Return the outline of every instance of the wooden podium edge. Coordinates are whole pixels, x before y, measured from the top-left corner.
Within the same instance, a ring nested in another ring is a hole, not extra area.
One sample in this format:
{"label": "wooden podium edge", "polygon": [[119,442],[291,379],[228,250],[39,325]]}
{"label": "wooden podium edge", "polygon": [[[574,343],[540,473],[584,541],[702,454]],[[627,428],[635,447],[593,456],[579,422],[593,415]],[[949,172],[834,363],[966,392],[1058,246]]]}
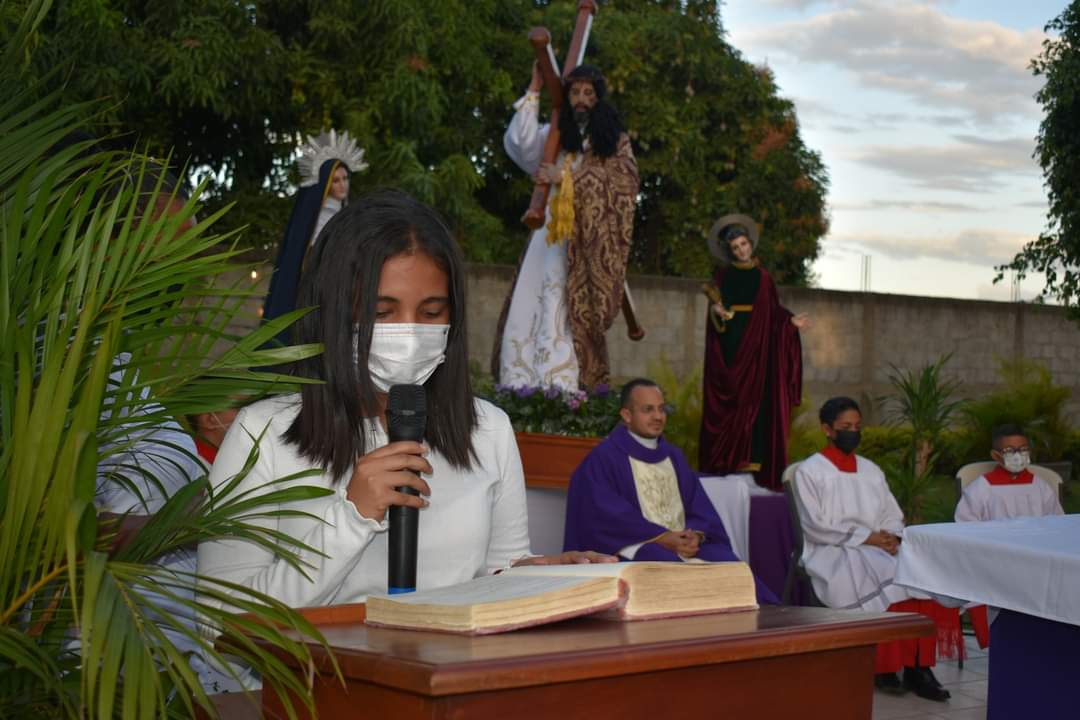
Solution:
{"label": "wooden podium edge", "polygon": [[[541,685],[714,664],[720,664],[872,645],[882,642],[933,635],[937,630],[930,619],[915,613],[880,613],[836,626],[815,625],[767,627],[725,635],[719,644],[717,635],[690,640],[684,638],[641,646],[628,653],[626,648],[598,648],[483,661],[435,664],[415,659],[397,659],[389,664],[384,654],[362,648],[337,647],[332,650],[344,676],[389,688],[434,697]],[[359,631],[367,628],[355,619],[356,605],[337,608],[313,608],[302,611],[311,620],[327,619],[318,625]],[[325,671],[330,665],[322,647],[312,647],[316,667]],[[778,607],[779,614],[807,609]],[[837,621],[852,611],[835,611]],[[383,629],[379,631],[409,633],[417,631]]]}

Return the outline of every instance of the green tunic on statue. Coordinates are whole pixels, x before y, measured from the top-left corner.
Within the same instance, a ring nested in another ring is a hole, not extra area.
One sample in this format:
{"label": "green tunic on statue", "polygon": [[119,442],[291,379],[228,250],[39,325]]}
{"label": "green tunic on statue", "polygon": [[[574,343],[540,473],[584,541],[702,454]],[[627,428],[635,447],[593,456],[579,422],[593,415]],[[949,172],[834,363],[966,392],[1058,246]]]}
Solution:
{"label": "green tunic on statue", "polygon": [[[723,285],[720,289],[723,305],[729,309],[739,306],[752,306],[759,290],[761,275],[756,264],[743,269],[733,264],[726,272]],[[720,336],[724,360],[728,367],[733,367],[742,338],[751,319],[751,311],[737,310],[733,318],[723,323],[724,330]],[[766,444],[766,434],[770,423],[769,414],[763,407],[757,414],[752,427],[750,463],[758,467],[763,463]],[[763,396],[767,395],[770,378],[766,376],[766,386]],[[720,323],[720,319],[714,315],[714,322]]]}

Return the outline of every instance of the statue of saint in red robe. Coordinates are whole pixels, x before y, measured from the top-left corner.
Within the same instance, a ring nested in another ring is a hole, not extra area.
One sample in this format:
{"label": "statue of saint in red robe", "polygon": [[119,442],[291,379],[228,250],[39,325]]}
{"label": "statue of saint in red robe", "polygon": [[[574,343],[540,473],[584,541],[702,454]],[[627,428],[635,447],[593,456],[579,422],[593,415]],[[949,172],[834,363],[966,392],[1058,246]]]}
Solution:
{"label": "statue of saint in red robe", "polygon": [[800,402],[802,389],[802,362],[799,329],[808,323],[806,315],[794,315],[780,305],[775,283],[754,256],[759,230],[751,217],[731,215],[720,218],[709,233],[710,251],[723,263],[704,290],[711,300],[707,325],[699,466],[701,473],[724,474],[751,472],[760,486],[780,490],[782,473],[787,463],[787,445],[792,407]]}

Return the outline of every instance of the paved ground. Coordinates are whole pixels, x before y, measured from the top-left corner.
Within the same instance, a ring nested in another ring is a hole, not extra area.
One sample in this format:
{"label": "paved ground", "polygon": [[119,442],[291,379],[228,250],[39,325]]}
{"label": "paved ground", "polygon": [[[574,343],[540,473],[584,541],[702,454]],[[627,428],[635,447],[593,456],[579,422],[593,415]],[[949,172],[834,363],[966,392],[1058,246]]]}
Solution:
{"label": "paved ground", "polygon": [[897,697],[877,691],[874,697],[873,720],[985,720],[989,658],[986,652],[979,649],[973,637],[965,636],[968,655],[962,670],[955,661],[938,663],[934,670],[936,677],[951,693],[951,699],[942,703],[922,699],[911,693]]}

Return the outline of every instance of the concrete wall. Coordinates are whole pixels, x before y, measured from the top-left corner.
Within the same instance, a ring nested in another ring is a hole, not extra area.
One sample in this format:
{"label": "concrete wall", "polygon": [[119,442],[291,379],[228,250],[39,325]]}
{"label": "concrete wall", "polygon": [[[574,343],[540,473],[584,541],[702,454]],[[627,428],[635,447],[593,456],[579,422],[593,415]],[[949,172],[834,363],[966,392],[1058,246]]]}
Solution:
{"label": "concrete wall", "polygon": [[[780,288],[781,301],[790,311],[810,313],[814,325],[802,333],[804,360],[804,387],[813,408],[830,395],[848,394],[860,401],[874,421],[873,400],[889,392],[890,363],[905,369],[922,367],[945,353],[954,353],[944,373],[963,382],[963,394],[972,398],[997,386],[997,359],[1025,357],[1044,362],[1054,374],[1055,381],[1075,389],[1070,414],[1080,421],[1080,326],[1070,321],[1061,307],[794,288]],[[608,336],[613,374],[617,380],[646,374],[649,363],[663,356],[680,375],[695,371],[703,362],[707,301],[700,291],[701,281],[647,276],[630,276],[629,283],[647,337],[637,344],[627,339],[624,321],[619,317]],[[496,323],[512,278],[512,266],[470,265],[468,272],[470,350],[472,359],[488,369]],[[268,267],[259,271],[258,285],[265,289]],[[250,323],[260,303],[252,302]]]}
{"label": "concrete wall", "polygon": [[[1046,363],[1057,382],[1075,389],[1071,415],[1080,419],[1080,327],[1068,319],[1063,308],[1028,304],[934,298],[784,287],[779,290],[783,305],[794,312],[809,312],[813,325],[802,333],[804,360],[804,387],[813,408],[830,395],[852,395],[873,413],[873,400],[889,392],[890,364],[905,369],[919,368],[946,353],[953,353],[944,375],[963,381],[963,394],[972,398],[998,386],[998,358],[1030,358]],[[629,341],[621,317],[608,335],[613,375],[623,378],[646,374],[649,364],[663,355],[676,373],[689,374],[703,363],[707,300],[700,291],[701,281],[647,276],[630,276],[629,283],[646,336],[640,343]],[[469,267],[470,343],[472,356],[487,368],[492,344],[491,336],[512,277],[512,267],[476,265]]]}

